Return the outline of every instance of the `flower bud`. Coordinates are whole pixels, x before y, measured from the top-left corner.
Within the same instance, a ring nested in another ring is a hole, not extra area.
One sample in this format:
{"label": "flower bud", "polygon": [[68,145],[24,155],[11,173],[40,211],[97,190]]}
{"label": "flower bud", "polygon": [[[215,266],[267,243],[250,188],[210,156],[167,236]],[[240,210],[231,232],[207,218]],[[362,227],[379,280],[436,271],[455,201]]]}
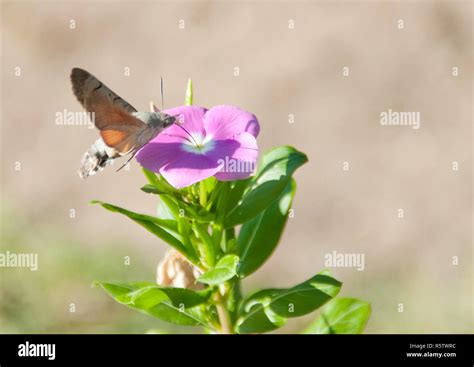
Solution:
{"label": "flower bud", "polygon": [[157,271],[157,278],[156,280],[159,285],[164,286],[180,288],[185,288],[197,290],[203,288],[202,284],[196,282],[196,279],[201,273],[198,268],[189,262],[181,253],[174,249],[170,249],[165,255],[162,261],[158,264]]}

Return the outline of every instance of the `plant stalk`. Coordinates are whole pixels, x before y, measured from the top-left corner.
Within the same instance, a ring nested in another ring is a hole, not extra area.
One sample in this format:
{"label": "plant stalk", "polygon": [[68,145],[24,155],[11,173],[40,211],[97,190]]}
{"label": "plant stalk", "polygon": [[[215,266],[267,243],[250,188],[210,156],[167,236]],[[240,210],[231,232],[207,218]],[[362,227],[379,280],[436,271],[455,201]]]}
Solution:
{"label": "plant stalk", "polygon": [[204,208],[206,207],[207,201],[207,189],[204,181],[202,181],[199,183],[200,191],[199,199],[200,201],[200,205]]}
{"label": "plant stalk", "polygon": [[216,302],[216,307],[218,315],[221,328],[221,334],[234,334],[229,313],[226,304],[220,291],[218,291],[215,298]]}

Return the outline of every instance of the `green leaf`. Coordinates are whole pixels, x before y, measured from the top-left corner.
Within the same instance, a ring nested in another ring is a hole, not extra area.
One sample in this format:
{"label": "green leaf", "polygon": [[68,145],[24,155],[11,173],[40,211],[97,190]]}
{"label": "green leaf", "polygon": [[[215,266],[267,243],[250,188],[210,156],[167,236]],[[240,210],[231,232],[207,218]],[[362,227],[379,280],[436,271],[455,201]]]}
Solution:
{"label": "green leaf", "polygon": [[201,254],[200,258],[204,260],[207,267],[214,267],[217,254],[216,255],[217,250],[218,250],[213,242],[211,237],[208,232],[207,225],[203,225],[198,223],[194,223],[192,227],[197,235],[197,237],[201,240],[198,244],[199,253]]}
{"label": "green leaf", "polygon": [[235,255],[230,254],[222,257],[217,263],[214,268],[203,274],[197,279],[200,282],[205,283],[211,285],[217,285],[222,283],[234,277],[237,273],[237,269],[239,265],[239,257]]}
{"label": "green leaf", "polygon": [[245,190],[246,190],[251,182],[251,177],[246,179],[240,180],[232,182],[225,182],[228,186],[225,194],[225,198],[224,198],[218,202],[217,210],[221,212],[226,215],[235,208],[241,199]]}
{"label": "green leaf", "polygon": [[337,295],[340,290],[342,283],[330,276],[328,272],[324,271],[302,283],[291,288],[283,289],[268,289],[260,291],[249,297],[244,303],[240,311],[240,317],[237,323],[237,331],[240,333],[260,333],[270,331],[279,327],[285,323],[287,318],[299,317],[312,312],[317,309]]}
{"label": "green leaf", "polygon": [[150,222],[160,226],[174,232],[177,232],[177,222],[174,220],[157,218],[149,215],[141,214],[134,212],[128,210],[114,205],[96,200],[94,200],[90,203],[100,205],[109,211],[122,214],[134,220],[141,220]]}
{"label": "green leaf", "polygon": [[193,103],[193,88],[192,81],[193,80],[189,79],[188,80],[186,91],[185,102],[185,106],[191,106]]}
{"label": "green leaf", "polygon": [[249,187],[244,194],[238,205],[229,212],[226,219],[226,227],[231,227],[245,222],[253,218],[272,204],[280,195],[284,190],[288,184],[294,171],[308,160],[305,154],[298,151],[292,147],[287,146],[283,146],[274,149],[265,154],[255,177],[249,183]]}
{"label": "green leaf", "polygon": [[174,201],[166,195],[161,195],[160,200],[157,207],[157,214],[159,218],[169,220],[174,220],[177,224],[177,228],[178,234],[177,234],[166,229],[169,232],[174,236],[179,239],[188,252],[194,258],[198,258],[196,251],[192,245],[189,238],[191,229],[189,224],[186,218],[182,218],[179,213],[175,216],[167,205],[166,203],[168,203],[173,207],[178,210],[179,210]]}
{"label": "green leaf", "polygon": [[178,238],[172,233],[178,233],[178,226],[176,221],[167,219],[162,219],[143,214],[139,214],[119,207],[114,205],[98,201],[92,201],[93,204],[99,204],[106,209],[112,212],[123,214],[145,228],[150,232],[170,245],[187,257],[192,263],[196,264],[198,260],[194,254],[188,250]]}
{"label": "green leaf", "polygon": [[[211,219],[208,212],[203,215],[197,214],[195,210],[189,207],[186,203],[178,201],[176,198],[169,195],[160,195],[160,201],[158,205],[158,216],[165,218],[172,218],[176,220],[178,224],[179,239],[192,257],[197,259],[197,254],[200,253],[205,256],[207,266],[215,264],[215,247],[207,242],[209,236],[205,237],[204,230],[201,228],[208,225],[208,223]],[[193,238],[192,227],[189,219],[193,219],[197,222],[194,226],[194,230],[202,236],[203,244]],[[192,263],[198,265],[197,261]]]}
{"label": "green leaf", "polygon": [[218,183],[219,181],[213,176],[211,176],[203,181],[206,187],[207,192],[208,194],[212,193],[212,192]]}
{"label": "green leaf", "polygon": [[277,246],[286,223],[296,189],[296,185],[295,180],[291,179],[284,190],[276,200],[265,210],[249,221],[243,224],[239,235],[237,241],[238,254],[241,260],[241,264],[238,270],[239,277],[246,277],[258,269],[270,256]]}
{"label": "green leaf", "polygon": [[166,181],[163,176],[160,175],[158,176],[153,172],[143,168],[142,170],[149,183],[149,184],[141,188],[144,192],[156,194],[178,194],[178,190],[177,190]]}
{"label": "green leaf", "polygon": [[151,185],[157,186],[158,187],[160,183],[159,184],[159,180],[155,173],[151,171],[146,169],[147,168],[142,168],[142,170],[145,176]]}
{"label": "green leaf", "polygon": [[161,195],[160,197],[160,201],[158,205],[158,212],[159,216],[164,215],[164,218],[168,218],[170,217],[174,219],[182,218],[182,217],[179,204],[176,199],[171,196],[167,195]]}
{"label": "green leaf", "polygon": [[[212,293],[212,288],[208,288],[203,291],[194,291],[189,289],[183,288],[161,287],[153,283],[142,283],[138,286],[133,283],[123,284],[118,286],[126,287],[133,290],[123,294],[124,293],[115,296],[118,302],[125,304],[131,304],[137,307],[144,308],[148,308],[153,306],[166,300],[169,300],[174,306],[179,307],[190,308],[203,303],[208,300]],[[106,283],[99,283],[106,290],[110,289],[110,286],[115,287],[117,286],[116,284]]]}
{"label": "green leaf", "polygon": [[163,320],[180,325],[199,325],[209,327],[205,321],[200,317],[196,306],[203,304],[209,299],[213,292],[212,287],[198,293],[189,289],[179,288],[162,288],[157,286],[152,283],[140,283],[118,284],[95,282],[100,286],[113,298],[118,302],[136,310],[140,311]]}
{"label": "green leaf", "polygon": [[[211,211],[211,212],[215,210],[212,209],[217,207],[216,203],[219,199],[220,201],[221,193],[226,190],[224,190],[224,186],[226,186],[226,182],[222,181],[209,181],[209,179],[206,180],[206,185],[208,192],[208,198],[206,208],[206,210]],[[215,178],[212,175],[211,178]],[[212,184],[214,186],[211,188]]]}
{"label": "green leaf", "polygon": [[174,220],[175,217],[174,216],[172,211],[166,204],[162,199],[166,196],[160,196],[160,199],[157,206],[157,216],[163,219],[170,219]]}
{"label": "green leaf", "polygon": [[172,214],[174,219],[178,220],[180,218],[184,220],[187,218],[192,219],[200,223],[210,223],[215,219],[215,215],[195,204],[182,201],[172,195],[160,195],[160,199],[166,206],[168,210]]}
{"label": "green leaf", "polygon": [[148,184],[142,187],[141,186],[141,190],[146,193],[149,193],[159,195],[168,194],[168,192],[161,190],[155,186],[150,184]]}
{"label": "green leaf", "polygon": [[371,313],[371,308],[369,303],[353,298],[336,298],[327,304],[322,311],[321,315],[306,329],[304,331],[305,334],[359,334],[363,331]]}

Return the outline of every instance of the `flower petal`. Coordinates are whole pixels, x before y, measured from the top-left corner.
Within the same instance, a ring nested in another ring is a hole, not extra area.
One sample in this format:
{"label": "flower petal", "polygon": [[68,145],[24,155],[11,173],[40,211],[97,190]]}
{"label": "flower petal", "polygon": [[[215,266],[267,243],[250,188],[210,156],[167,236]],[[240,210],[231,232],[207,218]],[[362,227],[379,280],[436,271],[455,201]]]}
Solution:
{"label": "flower petal", "polygon": [[[182,126],[188,131],[193,134],[201,135],[204,139],[206,133],[203,124],[203,119],[205,114],[207,110],[205,108],[197,106],[181,106],[162,111],[165,113],[173,116],[177,116],[177,118]],[[180,136],[190,139],[189,138],[188,134],[182,129],[178,126],[172,125],[161,134]]]}
{"label": "flower petal", "polygon": [[255,137],[259,134],[259,124],[256,117],[252,114],[236,107],[223,105],[214,107],[207,111],[204,117],[204,128],[208,135],[212,135],[213,139],[218,140],[225,139],[233,135],[244,132],[248,132]]}
{"label": "flower petal", "polygon": [[[195,106],[182,106],[163,111],[168,114],[182,117],[182,126],[193,135],[192,140],[183,129],[175,125],[171,126],[157,136],[137,153],[136,159],[143,167],[163,175],[170,184],[177,188],[185,187],[214,175],[220,180],[229,180],[242,179],[248,177],[254,172],[259,153],[255,137],[259,134],[259,125],[255,116],[238,108],[230,106],[217,106],[208,111],[204,108]],[[189,149],[195,141],[204,142],[200,149],[195,152]]]}
{"label": "flower petal", "polygon": [[[136,160],[144,167],[149,170],[158,173],[160,168],[177,158],[179,155],[184,153],[181,146],[185,143],[185,139],[181,136],[169,135],[163,132],[154,137],[151,141],[138,151],[138,152],[135,156]],[[171,127],[171,126],[165,130],[166,133]]]}
{"label": "flower petal", "polygon": [[221,169],[221,165],[214,160],[202,154],[196,154],[182,151],[175,159],[160,169],[160,172],[168,182],[176,188],[182,188],[188,186],[212,176]]}
{"label": "flower petal", "polygon": [[216,178],[223,181],[235,180],[247,178],[253,174],[255,170],[258,157],[258,149],[256,140],[253,135],[244,132],[233,136],[228,139],[216,141],[215,149],[207,154],[210,158],[217,159],[217,163],[221,163],[221,169],[215,175]]}

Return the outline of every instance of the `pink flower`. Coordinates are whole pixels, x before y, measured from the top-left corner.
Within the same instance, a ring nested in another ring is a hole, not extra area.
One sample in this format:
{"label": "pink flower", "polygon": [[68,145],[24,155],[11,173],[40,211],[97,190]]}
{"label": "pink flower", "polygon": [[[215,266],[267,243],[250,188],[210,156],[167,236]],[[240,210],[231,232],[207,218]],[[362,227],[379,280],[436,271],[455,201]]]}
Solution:
{"label": "pink flower", "polygon": [[172,185],[177,188],[186,187],[214,175],[219,180],[227,181],[246,178],[253,174],[258,156],[258,149],[256,138],[259,132],[259,123],[254,115],[235,107],[222,105],[214,107],[209,110],[196,106],[182,106],[162,111],[170,115],[178,116],[181,125],[189,132],[191,137],[181,128],[176,125],[172,125],[153,139],[137,153],[136,158],[141,165],[149,170],[159,173]]}

